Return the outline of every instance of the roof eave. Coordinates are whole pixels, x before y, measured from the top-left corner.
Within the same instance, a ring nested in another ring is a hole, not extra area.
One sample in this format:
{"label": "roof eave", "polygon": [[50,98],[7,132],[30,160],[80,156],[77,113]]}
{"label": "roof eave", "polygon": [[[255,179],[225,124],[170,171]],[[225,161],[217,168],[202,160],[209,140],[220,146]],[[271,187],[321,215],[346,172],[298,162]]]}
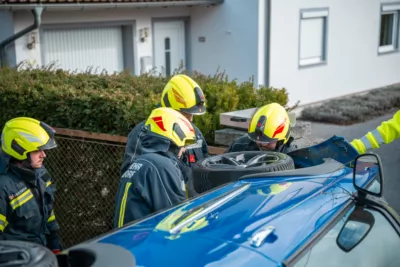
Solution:
{"label": "roof eave", "polygon": [[77,10],[100,9],[106,9],[129,8],[145,8],[168,7],[177,7],[205,5],[215,5],[222,4],[225,0],[197,0],[195,1],[182,1],[160,2],[138,2],[124,3],[112,2],[104,3],[106,2],[98,3],[60,3],[29,3],[31,4],[0,3],[0,9],[3,10],[15,11],[20,10],[28,10],[32,9],[36,7],[43,7],[44,10]]}

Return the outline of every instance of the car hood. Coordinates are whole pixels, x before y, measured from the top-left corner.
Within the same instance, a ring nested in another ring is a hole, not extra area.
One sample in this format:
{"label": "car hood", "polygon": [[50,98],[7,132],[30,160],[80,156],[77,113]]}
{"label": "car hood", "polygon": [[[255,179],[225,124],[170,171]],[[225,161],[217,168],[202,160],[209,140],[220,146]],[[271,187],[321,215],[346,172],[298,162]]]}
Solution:
{"label": "car hood", "polygon": [[[234,266],[249,266],[249,264],[256,266],[277,266],[277,263],[251,249],[249,249],[233,243],[206,236],[202,237],[197,235],[193,241],[194,236],[188,235],[183,235],[175,239],[171,238],[159,231],[155,231],[152,225],[140,224],[135,227],[121,231],[101,241],[103,243],[117,244],[129,250],[134,254],[136,261],[136,266]],[[118,261],[116,258],[116,266],[118,266]]]}
{"label": "car hood", "polygon": [[[324,176],[312,177],[298,177],[290,179],[256,179],[249,181],[241,181],[230,184],[194,199],[108,234],[94,241],[119,245],[131,251],[135,256],[139,266],[158,266],[165,262],[176,261],[170,266],[214,266],[211,264],[242,266],[247,266],[250,261],[252,266],[276,266],[295,250],[302,242],[335,213],[350,197],[348,191],[352,191],[351,169],[345,168]],[[271,225],[275,230],[260,247],[253,247],[249,242],[257,232]],[[343,181],[336,186],[331,185],[339,179]]]}

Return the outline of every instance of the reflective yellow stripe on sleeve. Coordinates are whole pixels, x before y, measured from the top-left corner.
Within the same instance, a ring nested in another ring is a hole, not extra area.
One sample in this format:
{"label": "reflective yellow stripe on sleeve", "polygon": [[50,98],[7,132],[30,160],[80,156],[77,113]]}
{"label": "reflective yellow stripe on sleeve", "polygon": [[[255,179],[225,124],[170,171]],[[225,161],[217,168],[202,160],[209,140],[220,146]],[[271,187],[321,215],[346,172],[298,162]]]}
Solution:
{"label": "reflective yellow stripe on sleeve", "polygon": [[[52,211],[49,218],[47,222],[51,222],[55,220],[55,216],[54,211]],[[49,181],[46,183],[46,187],[50,186],[52,183],[53,182]]]}
{"label": "reflective yellow stripe on sleeve", "polygon": [[14,210],[24,204],[28,201],[33,198],[33,195],[30,189],[27,190],[19,196],[13,199],[10,203],[11,206]]}
{"label": "reflective yellow stripe on sleeve", "polygon": [[380,148],[380,144],[381,145],[385,143],[383,138],[379,131],[376,128],[374,131],[370,132],[365,135],[360,139],[354,139],[351,143],[351,145],[360,153],[358,154],[363,154],[367,152],[367,150]]}
{"label": "reflective yellow stripe on sleeve", "polygon": [[119,216],[118,227],[122,227],[124,222],[124,218],[125,212],[126,204],[128,193],[129,187],[130,187],[132,183],[130,182],[128,182],[127,184],[126,182],[124,194],[120,205],[120,212]]}
{"label": "reflective yellow stripe on sleeve", "polygon": [[55,216],[54,211],[52,211],[49,218],[47,222],[51,222],[55,220]]}
{"label": "reflective yellow stripe on sleeve", "polygon": [[400,138],[400,110],[395,113],[395,114],[392,119],[382,122],[380,126],[377,127],[377,129],[380,133],[383,139],[385,144],[388,144],[399,138]]}
{"label": "reflective yellow stripe on sleeve", "polygon": [[367,152],[367,150],[380,148],[379,147],[384,144],[388,144],[399,138],[400,138],[400,110],[395,113],[395,115],[390,120],[382,122],[380,126],[379,126],[373,131],[368,133],[360,139],[354,139],[350,144],[361,154]]}
{"label": "reflective yellow stripe on sleeve", "polygon": [[3,232],[5,227],[6,227],[8,223],[5,216],[2,214],[0,214],[0,231]]}
{"label": "reflective yellow stripe on sleeve", "polygon": [[380,147],[380,145],[384,144],[384,141],[380,132],[376,129],[371,132],[370,132],[363,137],[362,139],[364,138],[368,139],[369,143],[368,141],[368,149],[366,145],[367,150],[372,148],[376,149]]}
{"label": "reflective yellow stripe on sleeve", "polygon": [[359,154],[364,154],[366,151],[365,147],[363,143],[360,139],[354,139],[350,144],[356,149]]}

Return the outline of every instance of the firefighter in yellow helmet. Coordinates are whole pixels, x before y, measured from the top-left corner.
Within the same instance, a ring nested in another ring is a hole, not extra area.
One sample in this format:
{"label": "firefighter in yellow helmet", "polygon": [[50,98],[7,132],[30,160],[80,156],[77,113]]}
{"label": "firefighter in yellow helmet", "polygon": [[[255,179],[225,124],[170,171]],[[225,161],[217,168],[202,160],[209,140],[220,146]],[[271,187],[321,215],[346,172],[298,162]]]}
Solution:
{"label": "firefighter in yellow helmet", "polygon": [[271,103],[260,108],[256,111],[252,118],[248,128],[248,134],[240,137],[233,142],[227,149],[225,152],[257,151],[275,151],[285,153],[287,153],[297,148],[292,144],[293,138],[291,135],[291,126],[289,116],[284,107],[277,103]]}
{"label": "firefighter in yellow helmet", "polygon": [[[186,117],[191,123],[199,140],[198,146],[187,150],[187,154],[184,159],[185,163],[189,166],[191,166],[196,162],[208,156],[208,149],[206,141],[199,129],[192,123],[193,115],[203,115],[206,111],[206,102],[204,94],[199,85],[187,75],[180,74],[172,77],[165,87],[161,95],[161,107],[168,107],[178,111]],[[128,141],[126,146],[121,169],[121,173],[124,173],[134,159],[138,158],[142,153],[141,145],[139,141],[139,138],[142,133],[141,130],[144,124],[144,121],[134,127],[128,136]]]}
{"label": "firefighter in yellow helmet", "polygon": [[360,139],[354,139],[351,144],[358,152],[360,154],[366,153],[368,150],[377,149],[384,144],[388,144],[392,142],[400,137],[400,111],[399,109],[390,120],[382,122],[375,130],[369,132]]}
{"label": "firefighter in yellow helmet", "polygon": [[161,108],[154,109],[144,124],[140,138],[142,154],[133,161],[121,177],[117,196],[114,220],[114,227],[120,227],[131,221],[136,220],[162,209],[176,205],[186,199],[187,195],[184,173],[184,164],[181,159],[185,149],[190,149],[198,144],[195,131],[189,120],[179,112],[170,108]]}
{"label": "firefighter in yellow helmet", "polygon": [[0,218],[0,240],[15,240],[31,242],[46,246],[51,249],[54,253],[58,253],[62,248],[60,242],[58,233],[59,227],[54,214],[54,195],[55,189],[50,176],[44,167],[43,163],[46,156],[45,151],[57,147],[54,137],[55,131],[48,125],[32,118],[24,117],[19,117],[6,122],[1,135],[0,168]]}

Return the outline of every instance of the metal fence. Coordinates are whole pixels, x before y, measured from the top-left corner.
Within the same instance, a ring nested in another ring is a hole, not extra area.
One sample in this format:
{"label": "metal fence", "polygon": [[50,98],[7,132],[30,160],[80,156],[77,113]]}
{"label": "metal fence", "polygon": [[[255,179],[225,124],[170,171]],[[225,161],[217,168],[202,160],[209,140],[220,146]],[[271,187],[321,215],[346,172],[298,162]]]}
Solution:
{"label": "metal fence", "polygon": [[55,208],[57,220],[61,228],[60,233],[64,247],[69,247],[83,241],[106,232],[112,229],[115,199],[115,195],[118,187],[121,162],[124,151],[124,144],[119,144],[59,136],[56,137],[58,148],[47,152],[48,157],[46,163],[46,167],[52,176],[57,188],[55,197],[56,201]]}
{"label": "metal fence", "polygon": [[[61,129],[55,129],[58,133],[56,137],[58,148],[47,152],[46,167],[51,175],[57,188],[55,208],[57,220],[61,227],[60,234],[65,249],[69,247],[107,232],[112,229],[115,199],[120,177],[120,169],[125,148],[126,141],[125,137],[97,134]],[[210,147],[210,154],[221,154],[222,149]]]}

